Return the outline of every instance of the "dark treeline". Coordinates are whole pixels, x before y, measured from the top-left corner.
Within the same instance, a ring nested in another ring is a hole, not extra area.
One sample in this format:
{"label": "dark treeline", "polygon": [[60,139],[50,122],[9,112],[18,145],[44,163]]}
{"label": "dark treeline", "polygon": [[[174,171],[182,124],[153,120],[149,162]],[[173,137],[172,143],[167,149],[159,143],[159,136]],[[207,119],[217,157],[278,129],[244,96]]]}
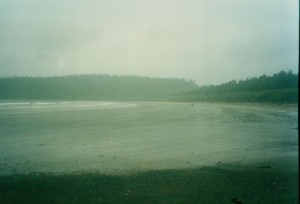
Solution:
{"label": "dark treeline", "polygon": [[235,80],[219,85],[204,86],[177,96],[175,100],[184,101],[191,101],[214,102],[252,102],[275,103],[298,103],[298,74],[293,74],[292,71],[287,72],[283,71],[277,73],[272,76],[268,76],[264,75],[244,80],[236,81]]}
{"label": "dark treeline", "polygon": [[103,75],[72,75],[70,76],[48,77],[18,77],[0,78],[0,99],[15,99],[38,100],[111,100],[152,101],[161,101],[166,100],[168,96],[195,89],[197,86],[193,81],[182,79],[169,79],[131,76]]}
{"label": "dark treeline", "polygon": [[203,86],[199,88],[194,81],[182,79],[157,78],[130,76],[104,75],[77,75],[53,77],[16,77],[0,78],[0,99],[46,100],[105,100],[128,101],[173,101],[208,102],[248,102],[271,103],[298,103],[298,74],[282,71],[271,76],[265,75],[244,80],[236,81],[232,81],[219,85]]}

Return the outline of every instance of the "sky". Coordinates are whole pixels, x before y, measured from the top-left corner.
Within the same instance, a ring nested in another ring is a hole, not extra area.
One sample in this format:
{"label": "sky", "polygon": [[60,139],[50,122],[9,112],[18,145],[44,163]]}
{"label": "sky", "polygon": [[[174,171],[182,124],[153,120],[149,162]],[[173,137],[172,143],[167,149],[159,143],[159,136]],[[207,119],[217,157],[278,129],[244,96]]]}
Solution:
{"label": "sky", "polygon": [[121,0],[0,0],[0,77],[15,76],[51,76],[77,74],[110,74],[193,79],[200,85],[220,84],[232,80],[236,80],[259,76],[263,74],[271,75],[282,70],[291,70],[298,74],[299,17],[298,0],[292,0]]}

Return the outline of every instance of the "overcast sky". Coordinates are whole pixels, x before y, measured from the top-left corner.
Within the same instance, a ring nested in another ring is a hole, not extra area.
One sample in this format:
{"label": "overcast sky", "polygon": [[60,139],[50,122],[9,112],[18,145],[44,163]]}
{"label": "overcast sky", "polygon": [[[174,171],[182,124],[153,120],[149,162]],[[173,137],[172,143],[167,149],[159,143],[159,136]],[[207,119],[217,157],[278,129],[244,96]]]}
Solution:
{"label": "overcast sky", "polygon": [[157,77],[171,77],[192,79],[201,85],[206,84],[218,84],[234,79],[242,79],[263,74],[271,75],[281,70],[292,70],[298,74],[298,0],[292,0],[80,0],[0,0],[0,76],[11,76],[15,75],[38,76],[77,74],[88,74],[92,73],[101,74],[139,75]]}

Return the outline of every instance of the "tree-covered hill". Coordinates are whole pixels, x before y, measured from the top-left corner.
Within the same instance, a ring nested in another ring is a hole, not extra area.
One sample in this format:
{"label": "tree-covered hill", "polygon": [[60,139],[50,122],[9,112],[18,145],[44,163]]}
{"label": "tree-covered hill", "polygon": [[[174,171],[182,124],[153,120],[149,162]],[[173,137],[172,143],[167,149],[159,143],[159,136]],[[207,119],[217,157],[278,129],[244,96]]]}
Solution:
{"label": "tree-covered hill", "polygon": [[16,77],[0,78],[0,99],[44,100],[104,100],[127,101],[174,101],[197,102],[245,102],[268,103],[298,103],[298,74],[282,71],[271,76],[261,76],[238,81],[232,81],[219,85],[203,86],[199,88],[194,81],[182,79],[156,78],[131,76],[103,75],[78,75],[51,77]]}
{"label": "tree-covered hill", "polygon": [[184,101],[214,102],[247,102],[280,103],[298,103],[298,74],[293,74],[291,71],[287,72],[282,71],[271,76],[264,75],[244,80],[236,81],[232,81],[220,85],[210,86],[204,86],[188,92],[176,96],[173,100]]}
{"label": "tree-covered hill", "polygon": [[0,99],[15,99],[38,100],[101,100],[148,101],[162,101],[167,99],[171,95],[177,94],[181,92],[189,91],[198,87],[194,82],[183,79],[157,78],[131,76],[103,75],[73,75],[71,76],[49,77],[18,77],[0,78]]}

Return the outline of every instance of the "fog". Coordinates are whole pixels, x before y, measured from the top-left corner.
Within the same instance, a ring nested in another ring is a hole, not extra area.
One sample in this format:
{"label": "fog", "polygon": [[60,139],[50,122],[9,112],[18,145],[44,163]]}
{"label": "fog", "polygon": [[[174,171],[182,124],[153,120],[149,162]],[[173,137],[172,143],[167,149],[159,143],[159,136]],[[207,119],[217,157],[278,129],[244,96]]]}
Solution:
{"label": "fog", "polygon": [[243,79],[264,74],[270,75],[281,70],[292,70],[297,73],[298,61],[298,0],[251,0],[203,0],[199,1],[193,0],[144,0],[78,1],[55,1],[51,0],[39,1],[30,0],[18,1],[0,0],[0,23],[1,27],[0,40],[0,77],[17,75],[40,76],[78,74],[103,74],[136,75],[159,77],[169,77],[193,79],[199,84],[218,84],[234,79]]}

